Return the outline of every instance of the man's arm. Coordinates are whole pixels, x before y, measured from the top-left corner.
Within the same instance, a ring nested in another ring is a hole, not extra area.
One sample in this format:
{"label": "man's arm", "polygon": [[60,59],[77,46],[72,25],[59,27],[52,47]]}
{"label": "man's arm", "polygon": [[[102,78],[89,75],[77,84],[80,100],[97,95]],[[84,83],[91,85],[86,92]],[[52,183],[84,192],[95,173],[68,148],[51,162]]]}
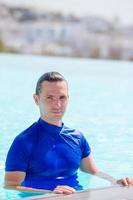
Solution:
{"label": "man's arm", "polygon": [[126,186],[129,185],[133,185],[133,179],[129,178],[125,178],[118,180],[111,176],[99,170],[96,165],[92,156],[93,155],[91,155],[87,157],[82,159],[81,162],[80,167],[81,171],[92,174],[103,179],[107,180],[112,184],[121,184]]}
{"label": "man's arm", "polygon": [[15,171],[11,172],[6,172],[5,175],[5,180],[4,184],[5,182],[5,187],[7,187],[20,186],[23,181],[24,181],[26,173],[24,172],[18,171]]}
{"label": "man's arm", "polygon": [[4,187],[7,189],[12,189],[27,192],[31,192],[46,193],[50,193],[54,192],[52,193],[59,194],[71,194],[75,192],[75,189],[71,187],[67,186],[58,186],[52,191],[51,190],[39,189],[28,187],[21,186],[21,183],[24,181],[26,174],[25,172],[16,171],[14,172],[6,172],[5,175]]}
{"label": "man's arm", "polygon": [[40,193],[41,192],[43,193],[48,192],[46,193],[53,192],[49,190],[37,189],[34,188],[21,186],[21,183],[24,181],[26,173],[25,172],[15,171],[13,172],[7,172],[5,173],[4,188],[9,189],[19,190],[23,191],[34,192],[38,192]]}

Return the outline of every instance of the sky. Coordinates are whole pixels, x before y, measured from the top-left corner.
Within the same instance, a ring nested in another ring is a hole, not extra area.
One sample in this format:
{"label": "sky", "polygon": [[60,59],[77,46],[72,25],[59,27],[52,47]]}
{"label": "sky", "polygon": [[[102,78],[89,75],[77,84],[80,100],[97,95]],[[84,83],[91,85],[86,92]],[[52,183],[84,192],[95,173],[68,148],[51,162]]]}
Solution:
{"label": "sky", "polygon": [[82,16],[83,15],[94,15],[102,17],[104,17],[107,19],[111,20],[117,17],[119,18],[121,23],[124,24],[133,24],[133,0],[0,0],[0,2],[5,2],[9,3],[13,5],[24,5],[28,6],[31,5],[42,9],[44,8],[45,9],[52,10],[61,11],[64,13],[70,13]]}

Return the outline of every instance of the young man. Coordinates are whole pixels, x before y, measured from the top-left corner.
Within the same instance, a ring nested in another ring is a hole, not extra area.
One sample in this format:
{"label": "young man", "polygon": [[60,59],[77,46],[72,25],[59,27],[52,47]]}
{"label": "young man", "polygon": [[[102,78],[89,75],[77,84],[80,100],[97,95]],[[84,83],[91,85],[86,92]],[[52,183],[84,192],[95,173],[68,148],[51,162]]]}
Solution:
{"label": "young man", "polygon": [[52,191],[56,193],[70,194],[83,188],[78,181],[77,170],[80,168],[82,171],[93,174],[106,179],[113,183],[119,183],[125,185],[129,185],[133,184],[133,179],[125,178],[118,181],[112,177],[98,170],[92,156],[90,147],[82,133],[74,129],[71,129],[65,126],[62,122],[62,118],[65,112],[67,105],[69,97],[68,92],[68,86],[67,82],[63,76],[57,72],[48,72],[41,76],[37,83],[36,90],[34,97],[35,102],[39,108],[40,112],[40,119],[16,137],[9,150],[6,161],[5,187],[9,188],[20,189],[18,190],[39,191]]}

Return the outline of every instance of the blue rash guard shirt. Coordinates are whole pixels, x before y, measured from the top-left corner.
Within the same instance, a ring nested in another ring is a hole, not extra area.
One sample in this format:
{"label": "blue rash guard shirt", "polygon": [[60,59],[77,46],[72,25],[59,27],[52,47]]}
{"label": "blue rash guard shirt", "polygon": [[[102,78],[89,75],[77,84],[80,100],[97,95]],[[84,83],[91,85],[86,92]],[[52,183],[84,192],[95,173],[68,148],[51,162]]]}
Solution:
{"label": "blue rash guard shirt", "polygon": [[6,171],[21,171],[26,173],[26,177],[22,184],[24,186],[36,188],[41,189],[47,189],[52,190],[58,185],[68,185],[76,189],[81,189],[81,188],[77,179],[77,171],[80,165],[81,159],[87,157],[91,151],[88,143],[81,132],[77,131],[78,130],[67,128],[64,124],[60,127],[50,124],[41,119],[40,119],[16,137],[9,150],[6,161]]}

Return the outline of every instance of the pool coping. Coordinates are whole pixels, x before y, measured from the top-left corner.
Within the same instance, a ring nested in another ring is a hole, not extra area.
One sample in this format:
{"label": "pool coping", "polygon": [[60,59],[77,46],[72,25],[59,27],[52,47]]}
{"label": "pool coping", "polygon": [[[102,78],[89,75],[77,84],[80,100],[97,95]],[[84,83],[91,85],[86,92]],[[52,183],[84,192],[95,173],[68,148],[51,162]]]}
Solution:
{"label": "pool coping", "polygon": [[[79,191],[76,192],[76,193],[69,195],[51,194],[49,196],[43,195],[39,195],[39,196],[23,198],[23,199],[24,200],[46,200],[44,199],[53,200],[64,200],[62,199],[68,200],[72,199],[73,200],[101,200],[99,199],[106,200],[133,200],[133,186],[108,186],[110,187],[95,188]],[[22,200],[22,199],[15,199],[18,200]]]}

